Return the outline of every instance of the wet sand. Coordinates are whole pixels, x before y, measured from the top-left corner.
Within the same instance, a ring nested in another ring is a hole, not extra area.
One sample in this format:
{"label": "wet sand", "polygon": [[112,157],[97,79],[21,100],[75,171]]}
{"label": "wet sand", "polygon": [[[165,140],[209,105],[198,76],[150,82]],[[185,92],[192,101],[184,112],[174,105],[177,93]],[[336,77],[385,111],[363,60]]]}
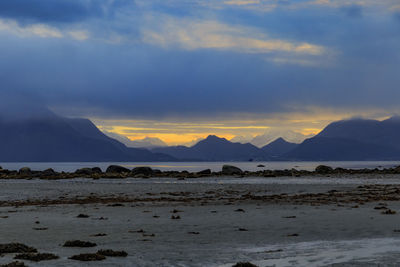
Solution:
{"label": "wet sand", "polygon": [[[393,265],[400,262],[400,214],[382,214],[389,210],[400,212],[400,176],[393,175],[384,177],[329,179],[325,177],[280,178],[274,179],[245,178],[187,179],[183,181],[175,179],[148,179],[98,180],[84,179],[67,181],[19,180],[1,181],[0,214],[1,243],[19,242],[36,248],[41,252],[58,254],[59,259],[37,263],[24,261],[29,266],[231,266],[238,261],[249,261],[261,266],[320,266],[336,264],[340,266],[375,266],[379,263]],[[108,257],[103,261],[85,263],[68,259],[72,255],[94,252],[100,249],[125,250],[129,255],[125,258]],[[94,248],[68,248],[62,246],[65,241],[77,239],[97,243]],[[11,262],[14,254],[5,254],[0,260],[0,264]],[[88,215],[88,218],[76,218],[80,214]]]}

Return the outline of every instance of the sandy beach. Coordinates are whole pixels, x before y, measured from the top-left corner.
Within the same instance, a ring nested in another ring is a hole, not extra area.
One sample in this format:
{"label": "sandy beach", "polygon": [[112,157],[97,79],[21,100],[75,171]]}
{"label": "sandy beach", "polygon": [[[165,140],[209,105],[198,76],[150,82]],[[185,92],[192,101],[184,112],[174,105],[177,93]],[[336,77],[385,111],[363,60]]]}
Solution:
{"label": "sandy beach", "polygon": [[[28,266],[231,266],[238,262],[251,262],[259,266],[357,266],[397,265],[400,252],[400,218],[396,211],[400,211],[400,175],[372,176],[339,178],[318,177],[240,178],[225,177],[177,180],[172,178],[130,179],[12,180],[1,180],[0,214],[1,243],[19,242],[35,248],[41,253],[54,253],[59,259],[39,262],[23,261]],[[128,257],[107,257],[103,261],[85,262],[68,259],[75,254],[94,253],[102,248],[128,252]],[[67,240],[80,240],[94,242],[96,247],[80,248],[63,247]],[[12,262],[15,254],[4,254],[0,259],[0,264]]]}

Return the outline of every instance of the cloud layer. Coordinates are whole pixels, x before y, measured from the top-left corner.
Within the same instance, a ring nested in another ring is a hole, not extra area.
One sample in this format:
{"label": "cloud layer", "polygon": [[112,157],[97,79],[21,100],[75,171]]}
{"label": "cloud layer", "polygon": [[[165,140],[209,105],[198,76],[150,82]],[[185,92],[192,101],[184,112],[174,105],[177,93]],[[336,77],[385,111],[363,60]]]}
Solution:
{"label": "cloud layer", "polygon": [[92,117],[101,120],[120,118],[131,120],[164,120],[170,118],[181,118],[186,121],[216,118],[245,118],[249,121],[256,117],[267,117],[278,114],[313,114],[308,111],[325,109],[364,114],[371,110],[390,113],[398,112],[400,50],[400,7],[397,0],[306,0],[302,1],[240,0],[215,1],[179,0],[107,0],[103,1],[87,0],[2,0],[0,4],[0,90],[17,90],[31,94],[38,94],[55,110],[66,115]]}

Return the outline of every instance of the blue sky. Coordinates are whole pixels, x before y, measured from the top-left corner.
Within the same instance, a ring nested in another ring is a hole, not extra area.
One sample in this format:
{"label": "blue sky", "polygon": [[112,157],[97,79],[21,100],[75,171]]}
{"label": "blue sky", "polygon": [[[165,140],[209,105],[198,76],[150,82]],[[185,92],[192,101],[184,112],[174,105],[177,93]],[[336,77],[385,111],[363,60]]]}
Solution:
{"label": "blue sky", "polygon": [[[399,112],[398,101],[400,94],[400,3],[396,0],[304,0],[300,1],[268,0],[228,0],[224,1],[172,0],[1,0],[0,5],[0,78],[2,92],[18,91],[27,97],[33,94],[40,97],[56,112],[70,116],[82,116],[92,118],[99,127],[127,135],[133,139],[146,136],[171,137],[167,140],[196,138],[213,133],[231,137],[242,134],[260,134],[268,127],[283,127],[305,132],[314,132],[333,120],[351,116],[385,117]],[[179,128],[195,121],[197,126]],[[160,122],[170,126],[152,127]],[[217,127],[229,127],[223,131]]]}

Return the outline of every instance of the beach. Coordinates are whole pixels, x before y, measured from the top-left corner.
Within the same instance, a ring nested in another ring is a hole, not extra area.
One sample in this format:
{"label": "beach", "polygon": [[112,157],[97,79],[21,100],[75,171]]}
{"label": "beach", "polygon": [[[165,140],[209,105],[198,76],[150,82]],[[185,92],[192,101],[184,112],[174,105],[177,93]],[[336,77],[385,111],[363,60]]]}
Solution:
{"label": "beach", "polygon": [[[27,266],[230,266],[238,262],[251,262],[259,266],[346,266],[375,266],[379,264],[396,265],[400,249],[400,218],[396,211],[400,211],[400,175],[361,175],[342,177],[328,177],[324,176],[263,178],[212,177],[180,180],[172,178],[128,179],[115,179],[11,180],[1,180],[0,215],[1,243],[19,242],[35,248],[40,252],[56,254],[60,259],[38,262],[24,261]],[[85,262],[68,259],[75,254],[94,253],[100,249],[108,249],[127,252],[128,257],[107,257],[103,261]],[[79,248],[62,246],[67,240],[80,240],[95,243],[95,247]],[[4,254],[0,259],[0,264],[12,262],[14,254]]]}

